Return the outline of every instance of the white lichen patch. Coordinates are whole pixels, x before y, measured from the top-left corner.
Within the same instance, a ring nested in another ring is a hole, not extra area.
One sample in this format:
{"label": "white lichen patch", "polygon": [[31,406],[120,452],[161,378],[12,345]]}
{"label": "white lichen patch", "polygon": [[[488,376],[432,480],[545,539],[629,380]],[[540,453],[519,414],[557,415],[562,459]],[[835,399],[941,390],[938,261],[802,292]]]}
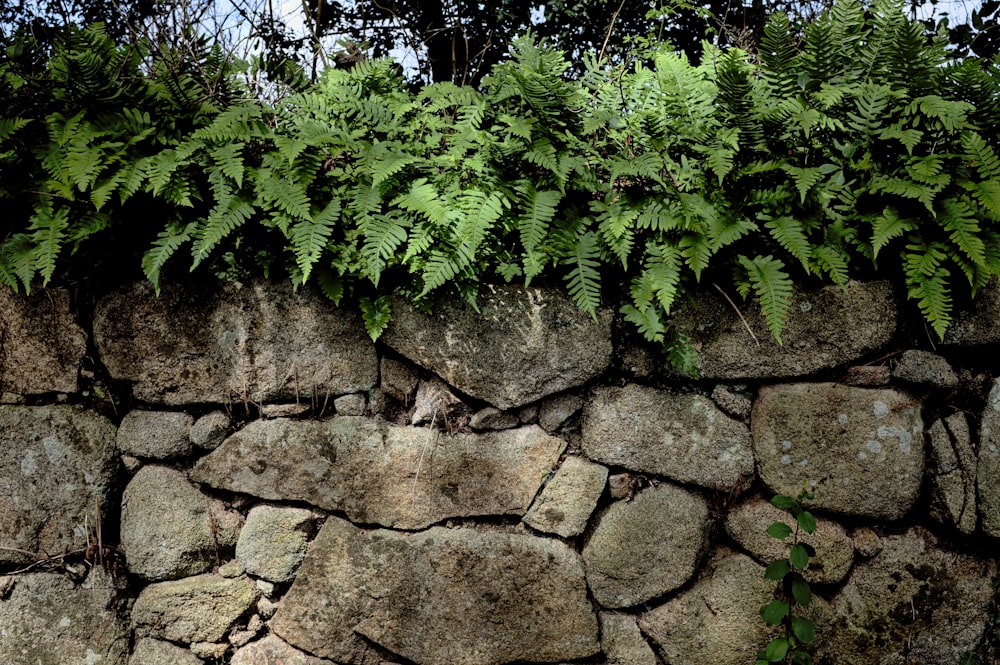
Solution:
{"label": "white lichen patch", "polygon": [[873,404],[873,414],[878,418],[883,418],[887,416],[889,412],[889,408],[884,402],[876,400]]}
{"label": "white lichen patch", "polygon": [[781,464],[784,465],[788,465],[791,463],[791,459],[789,455],[783,455],[780,459]]}
{"label": "white lichen patch", "polygon": [[782,449],[788,451],[786,450],[790,450],[792,447],[792,442],[788,440],[786,440],[782,442]]}
{"label": "white lichen patch", "polygon": [[33,452],[28,452],[20,463],[22,474],[26,477],[31,477],[38,469],[38,465]]}
{"label": "white lichen patch", "polygon": [[843,413],[839,413],[837,417],[838,423],[843,426],[843,425],[847,425],[849,421],[847,414]]}

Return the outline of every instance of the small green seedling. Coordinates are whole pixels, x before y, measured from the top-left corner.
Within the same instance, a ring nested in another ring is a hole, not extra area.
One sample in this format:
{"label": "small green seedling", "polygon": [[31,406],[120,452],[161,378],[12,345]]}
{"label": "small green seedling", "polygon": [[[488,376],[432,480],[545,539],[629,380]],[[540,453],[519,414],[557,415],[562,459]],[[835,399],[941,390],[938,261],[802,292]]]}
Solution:
{"label": "small green seedling", "polygon": [[806,607],[812,601],[812,590],[802,575],[815,551],[810,545],[800,542],[800,532],[813,533],[816,527],[815,517],[803,507],[804,502],[816,497],[805,487],[796,498],[785,495],[777,495],[771,499],[772,505],[789,513],[796,520],[794,529],[784,522],[774,522],[766,530],[771,537],[782,540],[792,537],[788,557],[772,561],[765,570],[765,578],[782,582],[779,597],[761,608],[761,615],[767,626],[783,626],[783,633],[771,640],[757,656],[756,665],[768,665],[774,663],[801,665],[812,665],[812,658],[806,648],[815,638],[815,627],[813,622],[794,613],[795,605]]}

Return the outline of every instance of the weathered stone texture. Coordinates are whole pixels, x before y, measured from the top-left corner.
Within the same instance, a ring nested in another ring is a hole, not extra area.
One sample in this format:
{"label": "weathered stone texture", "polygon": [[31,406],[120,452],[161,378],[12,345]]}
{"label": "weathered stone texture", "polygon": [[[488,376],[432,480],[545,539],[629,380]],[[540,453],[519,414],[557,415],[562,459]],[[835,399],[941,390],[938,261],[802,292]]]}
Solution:
{"label": "weathered stone texture", "polygon": [[934,470],[931,479],[931,516],[941,523],[951,525],[967,535],[975,531],[977,522],[976,499],[976,477],[977,457],[971,441],[968,423],[964,414],[958,412],[944,419],[936,420],[929,430],[931,456],[934,462]]}
{"label": "weathered stone texture", "polygon": [[744,322],[725,299],[711,289],[705,289],[678,310],[672,321],[680,331],[689,335],[698,348],[698,375],[704,379],[782,378],[803,376],[813,372],[846,364],[878,350],[890,341],[895,331],[898,318],[898,305],[889,282],[852,282],[844,287],[830,286],[811,291],[797,290],[793,296],[789,318],[782,333],[783,346],[774,340],[756,302],[741,308],[746,322],[755,331],[756,343],[747,331]]}
{"label": "weathered stone texture", "polygon": [[773,492],[795,496],[800,492],[804,482],[808,482],[817,495],[810,505],[818,509],[881,519],[899,519],[907,513],[917,498],[923,477],[924,461],[923,426],[918,405],[909,394],[887,389],[869,390],[825,383],[766,386],[761,388],[752,416],[754,447],[760,477]]}
{"label": "weathered stone texture", "polygon": [[0,603],[0,663],[16,665],[118,665],[126,662],[129,646],[127,626],[115,609],[119,594],[103,570],[94,569],[79,588],[63,574],[37,573],[18,576],[8,594]]}
{"label": "weathered stone texture", "polygon": [[332,661],[308,655],[292,647],[274,635],[269,635],[263,639],[250,643],[236,651],[231,660],[231,665],[335,665]]}
{"label": "weathered stone texture", "polygon": [[257,506],[250,510],[236,546],[236,555],[246,572],[269,581],[280,583],[290,581],[305,555],[307,544],[313,532],[316,515],[306,509]]}
{"label": "weathered stone texture", "polygon": [[175,645],[169,642],[147,638],[140,638],[136,643],[127,665],[202,665],[202,661],[188,650]]}
{"label": "weathered stone texture", "polygon": [[92,530],[99,517],[106,517],[118,468],[115,452],[115,426],[99,415],[69,406],[26,407],[22,406],[0,406],[0,516],[0,563],[23,563],[33,558],[23,552],[37,553],[41,556],[85,549],[88,541],[88,527]]}
{"label": "weathered stone texture", "polygon": [[52,392],[72,393],[78,390],[78,373],[87,349],[86,335],[71,313],[68,292],[64,289],[54,288],[36,291],[30,295],[19,294],[6,287],[0,287],[0,391],[21,394],[38,394]]}
{"label": "weathered stone texture", "polygon": [[996,379],[988,397],[987,403],[982,413],[977,468],[978,507],[983,531],[990,536],[1000,537],[1000,379]]}
{"label": "weathered stone texture", "polygon": [[950,345],[957,345],[976,346],[1000,342],[1000,328],[997,324],[1000,319],[1000,281],[995,278],[988,284],[978,290],[975,301],[970,309],[955,311],[952,323],[946,332],[944,342]]}
{"label": "weathered stone texture", "polygon": [[583,658],[599,652],[597,619],[587,598],[583,567],[577,554],[558,541],[523,535],[436,527],[411,535],[382,530],[366,533],[341,520],[330,518],[320,531],[270,627],[286,641],[313,654],[348,665],[375,662],[360,635],[420,665],[499,665],[513,661],[554,662]]}
{"label": "weathered stone texture", "polygon": [[148,283],[140,283],[110,294],[96,305],[93,335],[101,357],[113,378],[132,382],[134,396],[149,403],[174,404],[207,402],[222,403],[246,398],[261,403],[285,399],[320,397],[370,390],[377,382],[378,368],[376,353],[357,314],[336,308],[321,295],[306,288],[293,292],[289,284],[255,283],[251,285],[228,284],[203,293],[166,286],[158,298]]}
{"label": "weathered stone texture", "polygon": [[221,411],[216,410],[206,414],[195,421],[189,433],[190,440],[197,447],[211,450],[217,448],[224,440],[231,421],[229,417]]}
{"label": "weathered stone texture", "polygon": [[546,485],[525,516],[524,522],[537,530],[549,533],[554,533],[567,538],[576,536],[583,532],[606,484],[608,473],[607,468],[577,456],[569,456],[564,461],[555,475]]}
{"label": "weathered stone texture", "polygon": [[428,428],[399,427],[365,418],[339,417],[324,421],[254,421],[196,464],[191,477],[214,487],[245,493],[271,500],[301,500],[327,510],[342,510],[355,522],[416,530],[450,517],[481,515],[524,515],[547,474],[555,467],[566,442],[532,426],[498,432],[448,435]]}
{"label": "weathered stone texture", "polygon": [[183,412],[142,411],[134,410],[125,415],[119,427],[117,435],[117,447],[124,453],[136,456],[157,459],[168,459],[186,456],[192,452],[191,429],[195,419]]}
{"label": "weathered stone texture", "polygon": [[631,616],[607,612],[602,612],[600,616],[601,636],[601,645],[606,658],[607,665],[657,665],[656,657],[652,649],[643,637],[636,621],[635,617]]}
{"label": "weathered stone texture", "polygon": [[604,372],[611,363],[611,311],[601,309],[596,323],[559,290],[505,286],[484,286],[478,300],[479,312],[457,299],[442,299],[433,304],[433,314],[427,314],[398,298],[393,301],[393,318],[381,339],[401,355],[432,371],[463,392],[505,410],[515,408],[549,395],[584,384]]}
{"label": "weathered stone texture", "polygon": [[189,482],[183,473],[164,466],[147,466],[140,469],[126,487],[122,500],[121,519],[121,542],[130,572],[147,580],[165,580],[206,572],[212,568],[221,549],[232,549],[243,521],[241,515],[227,510],[222,503],[205,495]]}
{"label": "weathered stone texture", "polygon": [[228,579],[217,575],[205,574],[179,580],[155,583],[146,587],[135,601],[132,611],[132,625],[137,635],[189,644],[196,642],[219,642],[234,623],[252,608],[257,599],[257,592],[252,582],[245,578]]}
{"label": "weathered stone texture", "polygon": [[750,484],[754,469],[749,430],[745,425],[725,415],[706,397],[690,394],[677,394],[632,384],[624,387],[601,387],[594,390],[593,397],[584,407],[582,427],[582,449],[590,458],[603,463],[664,476],[680,482],[691,483],[723,491],[740,491]]}
{"label": "weathered stone texture", "polygon": [[[730,510],[725,523],[726,530],[735,541],[761,563],[767,564],[774,560],[787,557],[792,537],[779,541],[766,533],[766,529],[774,522],[783,522],[794,528],[795,520],[787,512],[777,509],[767,501],[756,499],[745,502]],[[813,535],[800,531],[798,535],[799,540],[815,548],[815,553],[803,575],[809,583],[836,583],[842,581],[851,569],[854,556],[854,544],[844,528],[835,522],[820,517],[816,520],[817,526]]]}
{"label": "weathered stone texture", "polygon": [[689,580],[695,571],[698,558],[707,535],[708,509],[704,499],[689,491],[666,483],[644,490],[631,501],[617,501],[601,512],[582,553],[587,572],[587,580],[595,599],[605,608],[623,608],[638,605],[678,588]]}
{"label": "weathered stone texture", "polygon": [[951,388],[958,385],[958,378],[946,359],[934,353],[918,350],[907,350],[898,357],[892,370],[893,378],[907,383],[927,385],[942,388]]}

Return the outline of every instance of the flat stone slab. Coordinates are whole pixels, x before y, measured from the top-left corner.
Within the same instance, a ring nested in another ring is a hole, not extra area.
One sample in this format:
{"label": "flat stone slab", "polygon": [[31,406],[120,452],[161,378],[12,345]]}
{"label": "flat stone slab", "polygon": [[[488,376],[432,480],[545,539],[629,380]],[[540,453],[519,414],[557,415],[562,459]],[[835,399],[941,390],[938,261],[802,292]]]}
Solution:
{"label": "flat stone slab", "polygon": [[137,283],[113,293],[98,302],[94,317],[94,337],[101,359],[114,379],[131,382],[135,398],[155,404],[224,403],[246,399],[259,403],[328,397],[368,390],[377,384],[378,358],[358,314],[336,308],[322,295],[306,287],[293,292],[290,284],[257,282],[250,285],[228,284],[201,291],[165,285],[158,298],[149,283]]}
{"label": "flat stone slab", "polygon": [[118,448],[125,454],[155,459],[169,459],[187,456],[192,452],[191,432],[194,421],[193,417],[183,412],[151,411],[133,410],[126,414],[119,426],[117,441]]}
{"label": "flat stone slab", "polygon": [[[931,500],[930,515],[941,523],[953,526],[966,535],[974,533],[977,523],[976,495],[977,457],[971,438],[967,419],[962,412],[957,412],[945,418],[936,420],[928,430],[934,472],[930,479]],[[989,482],[985,481],[984,491],[989,492]]]}
{"label": "flat stone slab", "polygon": [[[698,349],[698,374],[703,379],[768,379],[804,376],[820,370],[847,364],[872,353],[889,343],[895,331],[899,313],[898,302],[888,281],[861,282],[851,281],[845,287],[827,286],[813,291],[795,290],[790,313],[782,334],[783,346],[774,340],[756,302],[739,304],[743,320],[715,289],[705,289],[678,310],[672,321],[680,331],[688,334]],[[744,319],[754,332],[756,343],[746,329]]]}
{"label": "flat stone slab", "polygon": [[761,388],[752,415],[754,447],[760,477],[774,493],[796,496],[807,481],[817,495],[811,504],[815,508],[844,514],[891,520],[902,518],[916,501],[923,477],[924,461],[923,425],[918,404],[909,394],[889,389],[863,389],[828,383],[768,385]]}
{"label": "flat stone slab", "polygon": [[484,285],[478,299],[479,312],[456,298],[441,298],[433,303],[433,314],[426,314],[399,297],[392,302],[392,318],[381,340],[397,352],[438,375],[462,392],[485,401],[502,410],[512,409],[564,390],[582,385],[602,374],[611,365],[611,310],[601,309],[596,322],[573,303],[563,292],[553,289]]}
{"label": "flat stone slab", "polygon": [[248,578],[226,578],[213,574],[205,574],[179,580],[155,583],[146,587],[135,601],[132,611],[132,626],[137,635],[187,644],[198,642],[219,642],[233,624],[251,608],[258,599],[258,591]]}
{"label": "flat stone slab", "polygon": [[978,493],[978,508],[983,532],[994,537],[1000,537],[1000,379],[996,379],[990,392],[981,419],[980,440],[976,473]]}
{"label": "flat stone slab", "polygon": [[583,566],[577,553],[559,541],[526,535],[435,527],[415,535],[383,530],[364,532],[345,521],[330,517],[311,546],[295,580],[270,625],[283,640],[310,653],[347,665],[369,662],[370,650],[360,636],[420,665],[500,665],[514,661],[557,662],[589,657],[599,652],[597,618],[587,597]]}
{"label": "flat stone slab", "polygon": [[601,512],[582,553],[587,572],[587,580],[596,601],[606,608],[622,608],[635,606],[679,588],[694,575],[700,552],[706,540],[709,522],[707,504],[701,496],[673,485],[663,484],[642,491],[631,501],[620,501],[613,503]]}
{"label": "flat stone slab", "polygon": [[555,467],[566,442],[534,426],[494,432],[449,435],[427,428],[397,426],[365,418],[345,416],[323,421],[256,420],[229,438],[222,445],[195,465],[191,478],[216,488],[253,495],[270,500],[303,501],[324,509],[344,511],[354,523],[418,530],[447,518],[483,515],[524,515],[549,472]]}
{"label": "flat stone slab", "polygon": [[6,287],[0,287],[0,391],[21,394],[39,394],[52,392],[75,393],[78,389],[78,376],[82,361],[87,352],[87,337],[71,311],[69,294],[65,289],[55,288],[34,291],[31,295],[19,294]]}
{"label": "flat stone slab", "polygon": [[102,416],[68,406],[0,406],[0,516],[0,563],[24,563],[50,555],[85,549],[88,543],[88,528],[92,531],[99,516],[106,518],[111,503],[110,496],[118,468],[115,447],[116,427]]}
{"label": "flat stone slab", "polygon": [[272,634],[260,640],[250,643],[236,651],[231,660],[231,665],[335,665],[332,661],[308,655],[292,647]]}
{"label": "flat stone slab", "polygon": [[752,482],[754,463],[749,431],[745,425],[727,416],[707,397],[691,394],[676,394],[653,388],[632,384],[622,387],[598,387],[584,407],[582,425],[582,447],[585,454],[595,461],[667,477],[677,481],[729,492],[744,490]]}
{"label": "flat stone slab", "polygon": [[583,532],[607,483],[608,469],[578,456],[568,456],[564,461],[555,475],[545,486],[525,516],[524,522],[537,530],[562,536],[567,538],[576,536]]}

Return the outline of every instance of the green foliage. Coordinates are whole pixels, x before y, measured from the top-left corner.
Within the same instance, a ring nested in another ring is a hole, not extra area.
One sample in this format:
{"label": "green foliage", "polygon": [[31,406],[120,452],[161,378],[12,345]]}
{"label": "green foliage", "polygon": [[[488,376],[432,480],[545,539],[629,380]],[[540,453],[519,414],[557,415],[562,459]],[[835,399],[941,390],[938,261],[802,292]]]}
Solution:
{"label": "green foliage", "polygon": [[761,617],[767,625],[781,627],[781,633],[770,641],[757,655],[756,664],[787,663],[798,665],[812,665],[812,659],[807,647],[815,640],[815,627],[812,621],[795,614],[795,608],[808,606],[812,600],[812,589],[802,576],[813,553],[811,547],[799,540],[800,532],[813,533],[817,524],[811,513],[805,509],[804,502],[814,499],[814,494],[804,487],[797,497],[777,494],[770,502],[776,507],[787,512],[794,520],[794,528],[784,522],[774,522],[766,530],[768,535],[778,540],[789,541],[788,557],[772,561],[765,570],[766,579],[782,582],[778,597],[760,609]]}
{"label": "green foliage", "polygon": [[646,339],[662,344],[673,362],[694,371],[694,352],[669,318],[680,297],[709,277],[757,300],[777,341],[790,312],[792,284],[881,274],[897,278],[939,336],[951,321],[953,299],[966,282],[972,295],[1000,271],[1000,144],[993,129],[1000,121],[1000,62],[949,61],[943,42],[907,20],[898,1],[881,0],[864,10],[857,0],[841,0],[802,34],[781,14],[771,17],[757,54],[705,45],[700,64],[651,41],[628,62],[610,65],[587,54],[584,77],[571,81],[566,57],[529,36],[515,41],[509,61],[497,65],[477,90],[441,82],[413,92],[389,60],[362,61],[349,69],[333,69],[272,105],[253,100],[238,71],[207,43],[192,60],[142,46],[118,48],[96,27],[71,32],[46,55],[0,61],[0,190],[12,220],[0,243],[0,283],[23,289],[60,278],[61,272],[123,238],[129,252],[140,243],[142,272],[156,285],[183,267],[230,278],[256,272],[316,284],[333,299],[357,303],[373,338],[388,324],[387,294],[396,290],[423,305],[442,290],[474,303],[479,284],[490,281],[561,282],[579,307],[592,315],[609,300]]}

